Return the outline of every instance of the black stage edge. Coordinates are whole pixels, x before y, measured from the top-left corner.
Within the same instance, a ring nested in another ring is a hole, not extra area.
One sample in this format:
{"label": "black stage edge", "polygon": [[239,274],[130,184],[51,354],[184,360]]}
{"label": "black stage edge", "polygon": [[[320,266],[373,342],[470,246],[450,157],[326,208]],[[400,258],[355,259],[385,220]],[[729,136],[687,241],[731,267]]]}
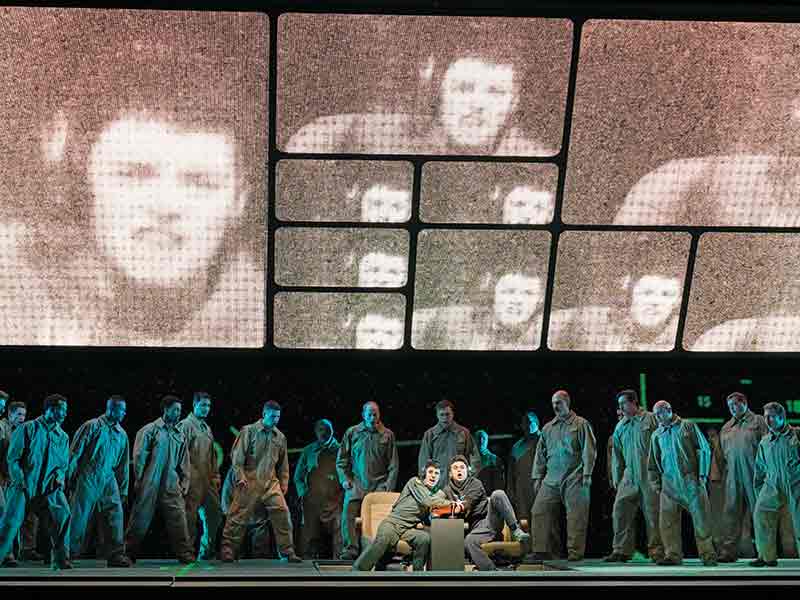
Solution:
{"label": "black stage edge", "polygon": [[687,559],[680,567],[659,567],[647,562],[608,565],[600,559],[588,559],[577,563],[553,561],[538,565],[521,565],[515,570],[503,570],[490,573],[468,572],[403,572],[398,564],[397,569],[378,573],[353,573],[349,564],[339,561],[306,561],[300,564],[290,564],[274,560],[245,560],[232,564],[224,564],[214,561],[182,565],[166,560],[141,560],[132,569],[108,569],[103,561],[75,561],[75,569],[68,571],[53,571],[36,563],[23,563],[16,569],[0,569],[0,594],[24,590],[24,597],[51,596],[54,590],[61,589],[71,596],[100,593],[106,598],[111,594],[130,592],[140,597],[144,594],[218,593],[226,589],[238,595],[245,592],[260,593],[277,588],[296,591],[335,588],[359,589],[365,592],[384,587],[404,590],[470,586],[480,593],[486,593],[492,588],[531,588],[566,592],[568,588],[582,588],[591,593],[613,591],[615,595],[651,590],[657,594],[669,590],[681,592],[697,591],[703,594],[739,592],[748,594],[800,586],[800,560],[781,560],[777,568],[753,568],[748,566],[749,559],[713,567],[704,567],[698,559]]}

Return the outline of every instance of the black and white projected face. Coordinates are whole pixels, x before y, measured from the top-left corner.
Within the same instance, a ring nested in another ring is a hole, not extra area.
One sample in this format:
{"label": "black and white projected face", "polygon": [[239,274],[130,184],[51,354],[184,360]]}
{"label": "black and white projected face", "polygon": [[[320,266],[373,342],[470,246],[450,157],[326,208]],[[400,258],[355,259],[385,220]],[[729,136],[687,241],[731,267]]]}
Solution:
{"label": "black and white projected face", "polygon": [[[223,347],[261,347],[264,337],[264,211],[267,131],[268,17],[254,13],[231,13],[29,8],[0,8],[0,55],[8,56],[0,93],[0,119],[12,125],[0,132],[4,179],[20,187],[3,193],[3,237],[0,252],[4,275],[0,284],[0,338],[3,344],[40,345]],[[15,209],[10,198],[26,197],[25,210]],[[35,311],[20,309],[22,303],[37,307]],[[6,115],[9,106],[24,107]],[[8,286],[24,293],[8,294]]]}
{"label": "black and white projected face", "polygon": [[796,234],[705,233],[700,238],[691,289],[684,336],[684,346],[687,350],[711,352],[800,352],[800,241]]}
{"label": "black and white projected face", "polygon": [[413,169],[411,163],[396,161],[338,161],[282,160],[277,165],[277,215],[279,219],[289,221],[337,221],[377,223],[384,222],[405,223],[411,216],[411,195],[413,179]]}
{"label": "black and white projected face", "polygon": [[569,20],[549,19],[321,14],[283,14],[278,20],[278,146],[282,151],[310,153],[355,153],[523,156],[551,156],[559,153],[573,28]]}
{"label": "black and white projected face", "polygon": [[182,282],[205,274],[219,250],[230,225],[242,216],[245,200],[238,184],[234,141],[225,134],[176,126],[165,116],[142,114],[124,114],[105,126],[92,147],[88,167],[89,188],[94,200],[94,234],[103,257],[127,277],[138,283],[166,288],[180,287]]}
{"label": "black and white projected face", "polygon": [[289,286],[358,287],[401,287],[406,284],[408,272],[408,231],[392,229],[363,229],[291,228],[283,227],[276,232],[276,280],[279,284]]}
{"label": "black and white projected face", "polygon": [[689,233],[579,232],[569,231],[560,236],[547,346],[556,350],[635,351],[668,351],[674,348],[690,241]]}
{"label": "black and white projected face", "polygon": [[412,328],[412,346],[418,349],[505,350],[530,350],[540,345],[543,304],[551,234],[541,231],[482,231],[424,230],[419,234],[415,288],[415,306]]}
{"label": "black and white projected face", "polygon": [[565,223],[612,223],[624,225],[799,226],[800,209],[794,199],[800,177],[800,117],[795,59],[800,33],[793,24],[674,21],[590,20],[583,27],[563,213]]}
{"label": "black and white projected face", "polygon": [[422,220],[428,222],[481,223],[500,223],[512,225],[533,225],[551,223],[553,216],[558,169],[555,165],[541,164],[484,163],[470,162],[428,162],[423,167],[420,216]]}
{"label": "black and white projected face", "polygon": [[402,347],[404,340],[405,316],[405,297],[399,294],[317,293],[301,293],[279,292],[275,298],[275,345],[281,348],[348,349],[398,350]]}

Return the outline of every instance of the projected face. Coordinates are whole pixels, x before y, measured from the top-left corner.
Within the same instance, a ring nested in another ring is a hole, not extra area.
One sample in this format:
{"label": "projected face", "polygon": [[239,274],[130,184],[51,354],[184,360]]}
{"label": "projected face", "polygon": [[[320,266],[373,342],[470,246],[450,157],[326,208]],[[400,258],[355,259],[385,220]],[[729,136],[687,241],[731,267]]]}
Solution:
{"label": "projected face", "polygon": [[517,97],[513,66],[492,63],[479,58],[462,58],[452,63],[445,73],[440,90],[441,98],[440,119],[450,140],[457,145],[475,148],[494,144],[499,134],[516,107]]}
{"label": "projected face", "polygon": [[543,224],[551,221],[554,208],[554,197],[552,193],[544,190],[537,190],[529,186],[515,186],[506,196],[503,203],[502,220],[503,224]]}
{"label": "projected face", "polygon": [[477,435],[479,450],[482,453],[486,453],[488,450],[489,435],[485,432],[481,431]]}
{"label": "projected face", "polygon": [[94,200],[94,225],[97,242],[102,253],[113,266],[133,281],[147,286],[170,287],[205,272],[222,243],[227,226],[241,214],[242,205],[237,195],[234,143],[224,134],[186,128],[164,119],[137,113],[123,116],[105,127],[92,147],[88,167],[88,177]]}
{"label": "projected face", "polygon": [[358,287],[401,287],[406,284],[407,276],[407,261],[405,257],[377,252],[372,252],[363,256],[359,262]]}
{"label": "projected face", "polygon": [[632,292],[631,314],[636,323],[643,327],[654,328],[664,325],[681,302],[681,282],[676,278],[671,278],[660,276],[644,276],[635,283]]}
{"label": "projected face", "polygon": [[494,312],[496,320],[502,325],[510,327],[522,325],[531,319],[543,298],[541,280],[537,278],[515,273],[509,273],[499,278],[495,286],[494,297]]}
{"label": "projected face", "polygon": [[404,334],[404,323],[399,319],[376,314],[368,314],[361,318],[356,328],[356,338],[355,345],[356,349],[379,349],[383,350],[398,349],[402,346]]}
{"label": "projected face", "polygon": [[381,184],[375,184],[363,192],[361,199],[361,222],[405,222],[411,217],[411,190],[400,189]]}

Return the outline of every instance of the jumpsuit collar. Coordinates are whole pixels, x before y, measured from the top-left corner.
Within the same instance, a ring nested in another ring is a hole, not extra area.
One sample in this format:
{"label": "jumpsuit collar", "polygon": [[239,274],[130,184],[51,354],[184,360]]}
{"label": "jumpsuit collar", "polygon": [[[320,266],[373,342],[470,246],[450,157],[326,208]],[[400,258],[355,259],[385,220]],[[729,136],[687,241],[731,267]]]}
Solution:
{"label": "jumpsuit collar", "polygon": [[51,423],[53,424],[48,423],[44,415],[42,415],[36,419],[48,432],[52,432],[58,429],[58,423]]}
{"label": "jumpsuit collar", "polygon": [[444,433],[444,432],[455,431],[457,426],[457,425],[454,419],[448,426],[443,426],[440,422],[435,427],[435,434],[438,435]]}
{"label": "jumpsuit collar", "polygon": [[671,421],[666,425],[660,425],[659,428],[662,432],[668,432],[672,428],[680,424],[681,418],[673,413]]}
{"label": "jumpsuit collar", "polygon": [[358,426],[358,431],[360,432],[379,433],[383,433],[384,427],[381,421],[379,421],[375,424],[375,428],[373,429],[368,428],[366,424],[362,421]]}
{"label": "jumpsuit collar", "polygon": [[783,429],[777,432],[770,431],[770,441],[774,441],[780,437],[788,436],[792,431],[790,426],[786,423]]}
{"label": "jumpsuit collar", "polygon": [[163,416],[158,418],[156,422],[158,426],[169,431],[177,431],[178,429],[178,423],[172,424],[174,425],[169,425],[164,421]]}
{"label": "jumpsuit collar", "polygon": [[640,407],[639,407],[636,414],[631,417],[623,416],[621,423],[629,423],[639,419],[643,417],[646,412]]}
{"label": "jumpsuit collar", "polygon": [[753,413],[748,409],[747,409],[741,417],[733,417],[733,423],[736,425],[741,425],[748,421]]}
{"label": "jumpsuit collar", "polygon": [[100,419],[105,425],[113,429],[118,432],[123,431],[119,423],[112,423],[106,414],[102,414]]}
{"label": "jumpsuit collar", "polygon": [[556,419],[557,421],[568,424],[571,423],[576,416],[576,413],[572,410],[570,410],[568,414],[564,417],[557,416]]}
{"label": "jumpsuit collar", "polygon": [[204,431],[208,431],[210,428],[208,424],[205,420],[198,418],[192,411],[188,417],[194,424]]}

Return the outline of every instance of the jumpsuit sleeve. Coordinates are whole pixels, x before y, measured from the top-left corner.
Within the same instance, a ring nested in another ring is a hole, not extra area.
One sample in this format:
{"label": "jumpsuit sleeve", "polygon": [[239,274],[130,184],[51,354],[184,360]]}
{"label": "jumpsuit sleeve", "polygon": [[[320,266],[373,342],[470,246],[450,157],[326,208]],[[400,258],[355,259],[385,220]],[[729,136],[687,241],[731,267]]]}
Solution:
{"label": "jumpsuit sleeve", "polygon": [[447,506],[451,503],[442,495],[436,496],[431,494],[427,487],[422,482],[416,479],[406,485],[408,491],[413,497],[417,503],[430,509],[442,506]]}
{"label": "jumpsuit sleeve", "polygon": [[231,453],[232,467],[235,474],[235,482],[243,480],[246,475],[244,470],[245,462],[245,450],[248,445],[249,431],[249,427],[243,427],[235,441]]}
{"label": "jumpsuit sleeve", "polygon": [[711,448],[705,437],[696,424],[692,424],[693,431],[696,442],[699,466],[699,476],[702,478],[708,478],[710,473],[711,457]]}
{"label": "jumpsuit sleeve", "polygon": [[128,435],[124,434],[124,446],[114,470],[116,479],[118,484],[119,492],[121,497],[127,497],[129,490],[130,456],[130,448]]}
{"label": "jumpsuit sleeve", "polygon": [[343,437],[337,454],[336,469],[340,484],[344,486],[345,482],[353,478],[353,475],[351,463],[351,430],[347,430]]}
{"label": "jumpsuit sleeve", "polygon": [[188,446],[185,440],[181,447],[181,455],[179,456],[178,467],[179,483],[181,490],[184,495],[188,493],[191,480],[191,473],[190,454]]}
{"label": "jumpsuit sleeve", "polygon": [[763,444],[759,443],[756,457],[753,483],[756,495],[756,498],[758,496],[766,478],[767,467],[765,454],[763,448]]}
{"label": "jumpsuit sleeve", "polygon": [[620,427],[617,425],[612,436],[612,462],[611,467],[612,483],[614,488],[618,487],[623,478],[626,465],[623,452]]}
{"label": "jumpsuit sleeve", "polygon": [[661,457],[660,447],[656,431],[651,436],[650,453],[648,459],[648,472],[649,480],[654,491],[660,494],[662,482],[662,474],[660,461]]}
{"label": "jumpsuit sleeve", "polygon": [[307,467],[307,457],[311,447],[307,446],[301,453],[295,468],[293,479],[296,491],[299,498],[301,498],[305,496],[307,492],[306,483],[306,477],[308,472]]}
{"label": "jumpsuit sleeve", "polygon": [[399,458],[394,435],[393,433],[390,440],[391,450],[391,457],[386,484],[386,491],[393,492],[396,486],[399,472]]}
{"label": "jumpsuit sleeve", "polygon": [[533,480],[540,480],[545,477],[548,457],[547,456],[547,440],[546,433],[542,430],[539,442],[538,442],[531,476]]}
{"label": "jumpsuit sleeve", "polygon": [[582,450],[583,468],[583,477],[591,477],[593,472],[597,456],[597,450],[596,439],[590,423],[584,420],[583,425],[583,438],[582,442],[583,446]]}
{"label": "jumpsuit sleeve", "polygon": [[151,452],[150,427],[145,427],[138,432],[134,444],[134,464],[135,484],[137,487],[141,485],[144,474]]}
{"label": "jumpsuit sleeve", "polygon": [[7,454],[7,460],[9,476],[12,483],[23,484],[25,479],[23,470],[21,466],[21,460],[26,451],[28,434],[29,427],[23,424],[15,429],[12,433]]}
{"label": "jumpsuit sleeve", "polygon": [[418,474],[423,473],[427,462],[431,457],[430,436],[430,429],[424,433],[418,456]]}
{"label": "jumpsuit sleeve", "polygon": [[280,482],[281,489],[285,496],[288,491],[290,476],[290,471],[288,459],[287,444],[286,438],[284,436],[281,441],[280,453],[278,469],[278,478]]}
{"label": "jumpsuit sleeve", "polygon": [[90,422],[86,422],[80,426],[74,435],[70,449],[70,455],[67,473],[67,482],[71,487],[84,452],[88,443],[92,437],[94,430],[91,426]]}

